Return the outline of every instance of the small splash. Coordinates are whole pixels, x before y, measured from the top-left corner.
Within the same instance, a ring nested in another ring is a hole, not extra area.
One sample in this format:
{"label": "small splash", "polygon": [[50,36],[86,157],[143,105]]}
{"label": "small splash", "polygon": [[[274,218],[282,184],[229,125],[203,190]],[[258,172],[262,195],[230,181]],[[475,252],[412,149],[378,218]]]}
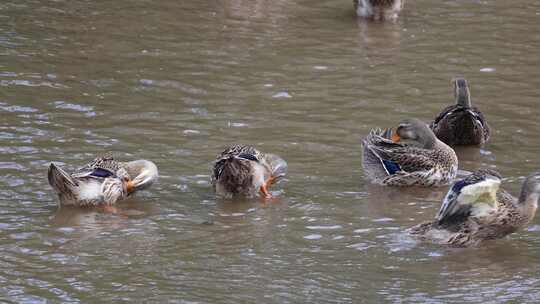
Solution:
{"label": "small splash", "polygon": [[185,135],[189,135],[200,134],[200,131],[196,130],[186,129],[188,130],[184,130],[183,133]]}
{"label": "small splash", "polygon": [[484,149],[480,149],[480,154],[488,156],[493,154],[492,152]]}
{"label": "small splash", "polygon": [[234,122],[230,122],[229,120],[228,125],[228,127],[232,127],[239,128],[246,127],[249,125],[246,123]]}
{"label": "small splash", "polygon": [[273,95],[272,97],[275,98],[292,98],[292,94],[291,96],[288,92],[282,91],[284,92],[279,92]]}
{"label": "small splash", "polygon": [[319,65],[312,67],[316,70],[326,70],[329,68],[326,66]]}
{"label": "small splash", "polygon": [[311,240],[317,240],[322,238],[322,235],[318,234],[312,234],[304,236],[304,239]]}
{"label": "small splash", "polygon": [[268,84],[264,84],[264,87],[273,87],[274,85],[269,83]]}
{"label": "small splash", "polygon": [[484,72],[488,73],[491,72],[495,72],[496,70],[495,68],[489,67],[484,67],[486,68],[482,68],[481,67],[480,72]]}

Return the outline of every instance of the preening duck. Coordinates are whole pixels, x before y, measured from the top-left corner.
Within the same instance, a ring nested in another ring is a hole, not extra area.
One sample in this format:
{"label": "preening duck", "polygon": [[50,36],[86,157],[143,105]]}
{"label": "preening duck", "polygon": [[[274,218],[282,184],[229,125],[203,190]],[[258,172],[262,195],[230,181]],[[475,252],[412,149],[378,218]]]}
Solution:
{"label": "preening duck", "polygon": [[355,12],[360,17],[367,18],[375,20],[395,20],[398,16],[404,5],[405,0],[353,0]]}
{"label": "preening duck", "polygon": [[146,160],[139,160],[128,162],[119,162],[110,156],[96,158],[91,162],[70,174],[55,164],[51,163],[48,170],[48,179],[49,183],[57,194],[61,205],[84,206],[112,205],[119,201],[124,199],[136,191],[144,189],[153,184],[158,179],[158,171],[155,164]]}
{"label": "preening duck", "polygon": [[455,100],[455,104],[447,107],[439,114],[431,124],[430,127],[438,138],[442,141],[451,146],[464,145],[483,145],[490,139],[490,128],[484,116],[477,107],[473,107],[471,102],[470,91],[467,81],[463,78],[457,78],[453,80]]}
{"label": "preening duck", "polygon": [[363,140],[363,158],[362,163],[365,175],[372,181],[378,184],[393,186],[439,186],[451,183],[457,174],[458,160],[454,150],[436,138],[434,134],[425,123],[417,119],[405,119],[395,130],[389,129],[385,130],[375,129]]}
{"label": "preening duck", "polygon": [[217,194],[226,197],[242,196],[249,197],[253,197],[259,194],[269,199],[271,195],[268,190],[269,186],[276,182],[287,173],[287,163],[275,154],[264,154],[253,147],[245,145],[234,145],[224,150],[217,158],[213,165],[212,184]]}
{"label": "preening duck", "polygon": [[486,240],[491,240],[501,238],[526,227],[535,215],[540,195],[540,172],[531,175],[524,181],[519,199],[514,197],[505,191],[500,189],[501,177],[499,173],[489,169],[482,169],[473,173],[464,179],[454,183],[444,199],[443,203],[434,221],[424,223],[411,228],[410,233],[425,241],[456,247],[465,247],[477,245]]}

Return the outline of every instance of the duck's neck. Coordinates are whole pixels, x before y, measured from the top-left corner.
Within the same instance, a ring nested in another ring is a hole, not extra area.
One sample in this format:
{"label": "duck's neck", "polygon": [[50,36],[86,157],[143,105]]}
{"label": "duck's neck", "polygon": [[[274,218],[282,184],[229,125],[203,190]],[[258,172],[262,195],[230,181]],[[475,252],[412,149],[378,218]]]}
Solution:
{"label": "duck's neck", "polygon": [[528,186],[524,185],[518,200],[517,206],[520,210],[523,213],[529,217],[529,220],[533,218],[535,214],[538,207],[538,201],[540,197],[540,193],[529,191]]}
{"label": "duck's neck", "polygon": [[426,149],[433,149],[440,143],[438,142],[443,143],[439,141],[433,132],[425,132],[427,133],[423,135],[423,148]]}
{"label": "duck's neck", "polygon": [[455,85],[455,94],[456,104],[468,108],[472,107],[472,105],[470,95],[470,91],[467,82],[463,79],[457,79]]}

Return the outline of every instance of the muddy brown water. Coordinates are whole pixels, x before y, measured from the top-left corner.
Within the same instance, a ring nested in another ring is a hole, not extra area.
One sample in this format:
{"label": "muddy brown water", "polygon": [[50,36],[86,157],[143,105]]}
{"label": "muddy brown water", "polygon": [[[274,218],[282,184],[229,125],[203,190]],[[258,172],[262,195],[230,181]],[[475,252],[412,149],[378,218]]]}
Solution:
{"label": "muddy brown water", "polygon": [[[344,303],[377,302],[400,303],[495,303],[540,301],[540,217],[536,218],[527,230],[479,248],[457,250],[416,243],[403,230],[435,215],[446,189],[391,189],[371,185],[363,178],[360,161],[360,140],[373,126],[388,127],[405,117],[417,117],[428,121],[452,100],[450,78],[461,74],[469,79],[474,103],[484,111],[493,129],[492,141],[483,148],[458,149],[461,169],[470,170],[483,166],[498,169],[505,178],[502,186],[516,194],[525,175],[540,169],[538,150],[540,139],[539,1],[529,0],[501,1],[408,1],[398,23],[366,23],[355,20],[349,0],[311,1],[304,0],[102,1],[52,1],[4,0],[0,4],[0,301],[33,303],[50,302],[301,303]],[[46,179],[46,167],[52,160],[72,169],[104,151],[114,151],[120,159],[151,159],[160,167],[161,180],[151,189],[120,205],[123,216],[105,214],[95,210],[59,209]],[[209,183],[210,162],[228,143],[249,143],[285,158],[289,164],[288,178],[271,190],[276,197],[272,202],[250,201],[226,202],[215,199]]]}

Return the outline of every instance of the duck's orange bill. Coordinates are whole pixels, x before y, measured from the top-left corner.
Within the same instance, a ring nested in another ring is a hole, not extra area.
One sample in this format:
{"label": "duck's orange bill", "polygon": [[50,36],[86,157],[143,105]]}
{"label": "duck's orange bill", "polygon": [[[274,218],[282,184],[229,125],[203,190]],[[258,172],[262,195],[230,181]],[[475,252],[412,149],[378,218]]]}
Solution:
{"label": "duck's orange bill", "polygon": [[392,132],[391,140],[394,142],[397,142],[401,140],[401,137],[397,134],[396,130],[393,129]]}
{"label": "duck's orange bill", "polygon": [[267,188],[267,185],[266,184],[260,187],[260,191],[264,196],[266,198],[270,198],[272,197]]}
{"label": "duck's orange bill", "polygon": [[126,186],[127,192],[128,194],[132,193],[135,189],[134,181],[130,180],[126,182]]}
{"label": "duck's orange bill", "polygon": [[265,197],[266,198],[270,198],[273,196],[269,193],[268,188],[274,181],[274,179],[271,175],[265,182],[263,186],[260,187],[260,191]]}

